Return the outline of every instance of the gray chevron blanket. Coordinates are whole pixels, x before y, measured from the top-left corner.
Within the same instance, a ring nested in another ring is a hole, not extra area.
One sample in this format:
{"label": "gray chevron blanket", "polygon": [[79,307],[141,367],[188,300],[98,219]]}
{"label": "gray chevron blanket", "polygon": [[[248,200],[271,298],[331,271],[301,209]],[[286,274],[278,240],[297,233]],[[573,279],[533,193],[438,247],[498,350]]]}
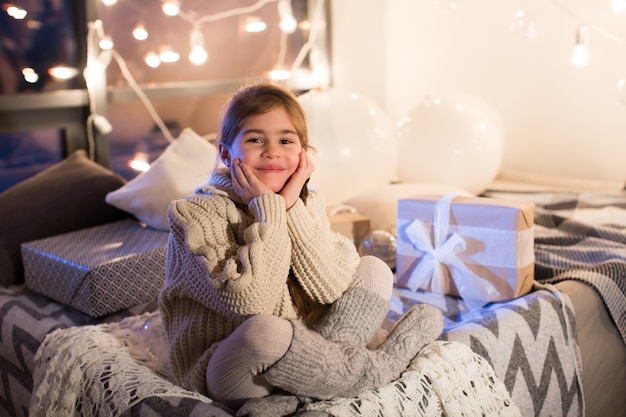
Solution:
{"label": "gray chevron blanket", "polygon": [[485,196],[524,200],[536,203],[535,216],[535,279],[542,283],[555,283],[566,280],[575,280],[583,282],[595,289],[604,302],[625,343],[626,343],[626,190],[615,192],[591,192],[581,193],[561,192],[549,193],[486,191]]}
{"label": "gray chevron blanket", "polygon": [[486,359],[503,382],[513,401],[519,408],[524,416],[584,416],[584,405],[582,391],[582,368],[576,336],[573,308],[567,296],[551,285],[543,286],[538,283],[530,294],[508,302],[490,304],[478,310],[471,310],[458,298],[420,291],[414,292],[401,288],[394,289],[392,313],[401,314],[416,303],[428,303],[436,306],[444,312],[445,327],[442,339],[463,343]]}

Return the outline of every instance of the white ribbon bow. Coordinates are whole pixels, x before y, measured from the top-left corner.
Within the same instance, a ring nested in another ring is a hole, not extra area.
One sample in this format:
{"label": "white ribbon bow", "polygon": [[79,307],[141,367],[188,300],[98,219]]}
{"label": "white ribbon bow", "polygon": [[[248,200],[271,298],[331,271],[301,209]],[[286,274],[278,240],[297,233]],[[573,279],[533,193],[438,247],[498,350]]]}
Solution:
{"label": "white ribbon bow", "polygon": [[[412,220],[406,228],[405,233],[408,240],[418,250],[424,253],[423,257],[411,273],[406,285],[410,290],[415,291],[419,288],[426,288],[429,283],[432,291],[443,295],[449,292],[448,282],[445,278],[444,268],[448,268],[452,279],[457,287],[459,294],[470,308],[477,308],[482,306],[495,298],[498,292],[491,282],[473,273],[457,255],[466,249],[466,242],[457,232],[453,233],[448,237],[449,230],[451,201],[457,196],[454,194],[445,194],[437,203],[434,210],[433,221],[434,246],[423,222],[417,219]],[[469,277],[476,277],[480,282],[472,282]]]}

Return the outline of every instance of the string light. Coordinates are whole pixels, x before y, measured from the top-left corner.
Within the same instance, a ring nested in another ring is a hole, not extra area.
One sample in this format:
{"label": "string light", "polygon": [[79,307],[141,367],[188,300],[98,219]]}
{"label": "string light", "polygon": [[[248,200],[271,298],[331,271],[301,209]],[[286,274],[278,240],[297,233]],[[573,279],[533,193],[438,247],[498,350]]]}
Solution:
{"label": "string light", "polygon": [[113,49],[114,45],[112,38],[109,36],[104,36],[99,42],[99,47],[104,50],[109,50]]}
{"label": "string light", "polygon": [[294,33],[297,28],[297,21],[293,15],[293,11],[290,0],[279,0],[278,2],[279,26],[282,31],[289,34]]}
{"label": "string light", "polygon": [[146,40],[149,36],[149,35],[143,24],[144,23],[138,23],[133,30],[132,34],[135,39],[141,41],[142,41]]}
{"label": "string light", "polygon": [[162,10],[167,16],[171,16],[173,17],[179,15],[180,11],[180,2],[176,0],[164,0],[162,4]]}
{"label": "string light", "polygon": [[163,45],[160,49],[159,54],[159,58],[161,62],[166,63],[170,63],[177,62],[180,58],[180,54],[174,50],[171,46],[167,45]]}
{"label": "string light", "polygon": [[580,68],[585,66],[588,64],[590,56],[589,57],[588,45],[589,29],[585,26],[581,26],[577,29],[576,36],[576,41],[571,57],[572,62],[575,66]]}
{"label": "string light", "polygon": [[284,81],[289,79],[291,75],[291,71],[290,71],[286,68],[278,66],[275,67],[275,68],[271,70],[268,74],[269,78],[276,81]]}
{"label": "string light", "polygon": [[144,61],[148,66],[152,68],[156,68],[160,66],[161,62],[161,60],[157,54],[152,51],[147,53],[144,57]]}
{"label": "string light", "polygon": [[136,152],[132,160],[128,161],[128,166],[138,171],[143,172],[148,171],[150,168],[149,158],[147,154],[143,152]]}
{"label": "string light", "polygon": [[11,4],[6,6],[6,13],[10,16],[17,20],[22,20],[27,16],[27,12],[26,10]]}
{"label": "string light", "polygon": [[204,46],[204,37],[198,25],[196,24],[193,29],[190,35],[190,43],[191,47],[190,52],[188,58],[191,63],[196,66],[200,66],[204,64],[208,59],[208,53]]}
{"label": "string light", "polygon": [[29,83],[35,83],[39,80],[39,76],[33,68],[27,67],[22,69],[22,73],[24,77],[24,80]]}
{"label": "string light", "polygon": [[72,79],[78,75],[78,68],[61,65],[52,67],[48,70],[48,74],[56,80],[61,81]]}
{"label": "string light", "polygon": [[534,39],[538,36],[539,28],[539,24],[537,20],[533,18],[531,14],[523,10],[517,10],[513,15],[511,19],[510,28],[512,32],[518,33],[530,39]]}
{"label": "string light", "polygon": [[245,31],[247,32],[254,33],[261,32],[265,30],[267,26],[268,25],[257,16],[247,16],[245,22]]}
{"label": "string light", "polygon": [[617,91],[618,97],[621,103],[625,105],[626,105],[626,79],[623,78],[617,81]]}

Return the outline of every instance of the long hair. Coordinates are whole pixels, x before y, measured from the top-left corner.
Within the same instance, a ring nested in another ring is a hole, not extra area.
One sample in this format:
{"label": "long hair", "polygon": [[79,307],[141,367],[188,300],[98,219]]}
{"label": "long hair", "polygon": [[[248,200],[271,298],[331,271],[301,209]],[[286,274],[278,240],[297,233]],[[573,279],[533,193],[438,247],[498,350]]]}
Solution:
{"label": "long hair", "polygon": [[[222,110],[220,126],[218,130],[217,138],[219,142],[230,148],[238,135],[246,118],[266,113],[281,105],[289,116],[299,138],[302,146],[305,150],[313,149],[309,142],[306,118],[304,110],[294,94],[290,91],[277,85],[268,83],[260,83],[242,87],[235,92]],[[311,326],[318,322],[329,306],[322,305],[313,300],[304,290],[297,280],[294,273],[290,270],[287,282],[290,294],[295,308],[299,316],[307,326]],[[300,197],[305,203],[308,196],[308,179],[300,193]]]}

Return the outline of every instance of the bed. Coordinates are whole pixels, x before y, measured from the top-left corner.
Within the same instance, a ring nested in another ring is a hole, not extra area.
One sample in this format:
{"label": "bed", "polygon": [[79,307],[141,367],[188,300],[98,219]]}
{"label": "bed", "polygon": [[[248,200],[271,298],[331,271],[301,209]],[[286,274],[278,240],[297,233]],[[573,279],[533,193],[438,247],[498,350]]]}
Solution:
{"label": "bed", "polygon": [[[597,192],[521,191],[499,187],[485,191],[484,196],[517,199],[535,202],[535,285],[530,293],[517,299],[488,305],[478,310],[469,310],[460,298],[396,287],[388,317],[389,325],[415,303],[429,303],[441,309],[445,318],[445,329],[435,348],[444,350],[463,345],[483,362],[481,369],[492,370],[511,400],[524,416],[626,416],[626,218],[626,191]],[[158,314],[155,301],[139,304],[101,317],[95,318],[32,291],[21,282],[0,287],[0,416],[28,416],[34,392],[41,391],[41,380],[46,378],[45,363],[62,363],[75,355],[71,337],[89,340],[95,352],[115,352],[115,367],[96,372],[79,367],[71,367],[67,377],[87,381],[92,391],[61,396],[80,415],[157,416],[201,415],[210,416],[233,416],[234,411],[210,399],[174,386],[158,370],[149,368],[129,352],[130,341],[148,318]],[[356,398],[341,398],[325,401],[301,401],[294,415],[310,412],[340,416],[407,416],[452,415],[420,372],[422,357],[418,356],[407,371],[397,380],[377,390],[367,392]],[[90,401],[105,392],[125,390],[128,394],[123,405]],[[127,332],[128,340],[122,340],[120,328]],[[99,222],[114,221],[115,216]]]}

